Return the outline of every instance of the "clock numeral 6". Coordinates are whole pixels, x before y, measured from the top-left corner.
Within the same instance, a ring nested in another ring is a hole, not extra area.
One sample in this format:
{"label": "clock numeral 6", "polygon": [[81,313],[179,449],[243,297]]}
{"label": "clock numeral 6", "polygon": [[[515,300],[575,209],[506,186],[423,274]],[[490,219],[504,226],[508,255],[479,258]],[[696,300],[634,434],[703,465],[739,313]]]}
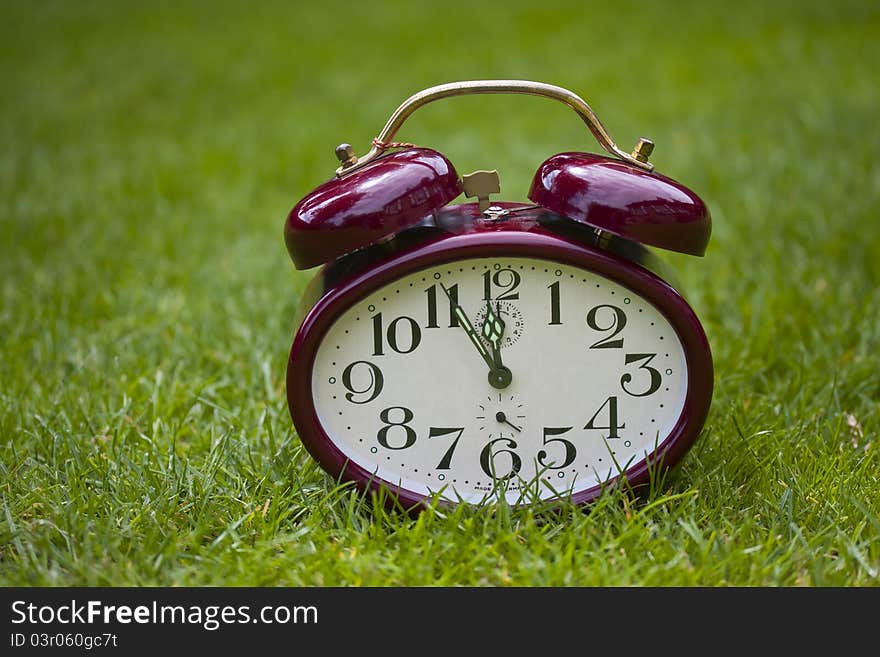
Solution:
{"label": "clock numeral 6", "polygon": [[[368,361],[355,361],[347,366],[342,373],[342,383],[349,392],[344,395],[349,402],[356,404],[365,404],[371,402],[381,394],[384,383],[384,378],[379,367]],[[369,373],[369,383],[364,387],[356,388],[353,377],[363,381],[364,375],[358,374],[355,370]],[[367,398],[356,399],[356,395],[368,395]]]}
{"label": "clock numeral 6", "polygon": [[[522,466],[522,459],[512,450],[517,448],[517,444],[513,439],[497,438],[487,443],[480,453],[480,464],[483,471],[495,480],[505,480],[518,473]],[[495,465],[495,459],[501,454],[508,454],[511,462],[509,471],[502,475],[497,472]],[[494,445],[500,442],[507,446],[504,448],[493,450]]]}
{"label": "clock numeral 6", "polygon": [[[522,465],[521,457],[513,451],[518,447],[516,441],[503,437],[492,440],[484,446],[480,454],[480,463],[482,470],[496,481],[503,481],[520,472]],[[551,436],[559,436],[572,430],[574,427],[544,427],[543,432],[543,443],[545,447],[553,443],[560,443],[564,449],[564,458],[561,463],[554,459],[550,459],[547,449],[541,449],[537,454],[537,462],[542,466],[549,469],[560,469],[568,466],[576,460],[577,453],[575,445],[567,439]],[[496,458],[502,454],[508,455],[510,462],[510,466],[506,473],[500,475],[495,463]],[[502,443],[504,448],[495,448],[496,443]]]}
{"label": "clock numeral 6", "polygon": [[[383,317],[381,312],[372,317],[373,327],[374,356],[384,356],[384,343],[386,339],[389,347],[394,351],[401,354],[408,354],[415,350],[421,342],[421,331],[417,323],[413,318],[406,316],[399,317],[390,322],[386,333],[383,329]],[[398,335],[398,329],[402,323],[409,326],[409,346],[403,346]]]}

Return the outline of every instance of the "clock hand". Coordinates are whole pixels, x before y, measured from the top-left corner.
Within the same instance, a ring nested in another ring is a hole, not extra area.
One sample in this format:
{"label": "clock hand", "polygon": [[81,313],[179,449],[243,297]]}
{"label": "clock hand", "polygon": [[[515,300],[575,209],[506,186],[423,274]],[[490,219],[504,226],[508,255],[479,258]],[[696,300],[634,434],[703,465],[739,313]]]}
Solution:
{"label": "clock hand", "polygon": [[[483,343],[473,325],[462,308],[444,285],[440,283],[441,288],[449,299],[452,306],[453,313],[475,347],[489,368],[488,380],[490,384],[497,389],[503,389],[509,386],[512,379],[512,375],[509,369],[500,364],[500,357],[496,360]],[[503,322],[501,331],[503,332]]]}
{"label": "clock hand", "polygon": [[522,428],[515,425],[510,422],[506,417],[505,413],[500,411],[496,413],[496,419],[498,422],[506,424],[518,432],[522,432]]}
{"label": "clock hand", "polygon": [[496,303],[496,308],[494,311],[490,303],[487,299],[486,306],[486,317],[482,327],[482,335],[492,345],[492,351],[495,367],[499,369],[503,367],[500,346],[500,341],[503,336],[505,328],[505,324],[501,318],[500,313],[500,305]]}
{"label": "clock hand", "polygon": [[440,286],[451,302],[454,314],[462,327],[481,356],[491,370],[495,369],[495,363],[493,358],[486,347],[482,342],[472,324],[462,308],[452,296],[447,288],[441,282]]}

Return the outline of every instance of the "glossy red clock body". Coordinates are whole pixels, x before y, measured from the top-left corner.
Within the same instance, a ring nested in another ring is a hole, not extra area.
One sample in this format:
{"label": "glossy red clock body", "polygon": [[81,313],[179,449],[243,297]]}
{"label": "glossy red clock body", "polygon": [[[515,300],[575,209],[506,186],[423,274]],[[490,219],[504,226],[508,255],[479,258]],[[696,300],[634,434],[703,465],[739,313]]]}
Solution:
{"label": "glossy red clock body", "polygon": [[[286,375],[289,409],[299,437],[312,456],[336,479],[351,480],[364,489],[386,488],[393,499],[413,509],[436,497],[443,504],[588,502],[612,485],[646,486],[658,472],[678,463],[699,435],[711,404],[713,361],[705,333],[667,268],[644,245],[703,255],[712,225],[705,203],[690,189],[654,171],[643,139],[630,156],[616,147],[584,101],[557,87],[511,80],[446,84],[417,94],[398,108],[368,154],[359,160],[345,146],[338,175],[296,203],[285,224],[285,242],[298,269],[322,265],[302,300]],[[612,158],[573,151],[551,157],[538,168],[528,195],[535,205],[492,201],[498,180],[491,171],[460,177],[446,157],[434,150],[388,142],[402,121],[420,104],[459,93],[533,93],[561,100],[578,113]],[[463,191],[478,203],[449,204]]]}
{"label": "glossy red clock body", "polygon": [[[676,464],[696,439],[707,415],[713,387],[712,359],[706,336],[692,309],[677,290],[648,268],[657,262],[648,251],[631,243],[613,240],[601,249],[586,231],[560,216],[538,209],[512,215],[508,221],[486,221],[474,204],[451,206],[438,213],[436,219],[399,236],[397,244],[368,248],[322,269],[314,280],[307,299],[303,301],[306,310],[290,354],[287,382],[289,408],[299,435],[309,451],[334,478],[349,479],[374,490],[383,485],[406,506],[422,504],[431,495],[401,486],[395,480],[378,477],[373,469],[355,461],[340,447],[318,418],[312,381],[316,353],[327,331],[344,312],[374,292],[412,273],[467,260],[527,257],[588,270],[615,281],[642,298],[648,299],[671,323],[686,354],[688,382],[686,398],[672,428],[646,457],[621,465],[621,472],[610,479],[619,482],[623,476],[636,489],[649,483],[652,469]],[[593,500],[609,482],[604,479],[574,492],[570,497],[575,504]],[[340,393],[344,396],[341,362],[336,376]],[[471,357],[465,337],[461,344],[465,359]],[[372,338],[367,336],[365,340],[368,352]],[[507,209],[518,207],[514,204],[503,204]],[[491,395],[494,391],[487,385],[483,386]],[[576,384],[588,386],[590,382],[580,381]]]}

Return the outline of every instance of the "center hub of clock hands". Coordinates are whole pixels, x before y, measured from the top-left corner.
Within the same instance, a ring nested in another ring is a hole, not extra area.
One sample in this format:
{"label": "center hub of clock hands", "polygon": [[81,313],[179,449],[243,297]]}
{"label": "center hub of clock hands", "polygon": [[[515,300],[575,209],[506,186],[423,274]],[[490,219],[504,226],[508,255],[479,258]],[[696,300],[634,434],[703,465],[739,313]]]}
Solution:
{"label": "center hub of clock hands", "polygon": [[[522,433],[525,429],[525,417],[524,404],[517,396],[506,393],[497,392],[489,395],[477,405],[479,409],[474,418],[479,421],[479,432],[489,429],[490,438],[494,435],[502,437],[508,436],[513,437],[517,433]],[[498,425],[505,425],[512,431],[508,432],[505,428]],[[493,419],[497,424],[492,423]]]}
{"label": "center hub of clock hands", "polygon": [[522,428],[515,425],[508,420],[505,413],[502,411],[498,411],[495,416],[497,422],[507,425],[513,429],[517,432],[522,432]]}
{"label": "center hub of clock hands", "polygon": [[482,329],[483,338],[487,340],[491,346],[491,352],[486,346],[470,320],[455,298],[441,282],[441,288],[449,299],[454,315],[474,346],[489,368],[488,381],[491,386],[499,390],[507,388],[512,381],[512,373],[502,362],[500,342],[504,334],[505,324],[501,318],[497,308],[492,308],[491,303],[487,300],[486,317]]}

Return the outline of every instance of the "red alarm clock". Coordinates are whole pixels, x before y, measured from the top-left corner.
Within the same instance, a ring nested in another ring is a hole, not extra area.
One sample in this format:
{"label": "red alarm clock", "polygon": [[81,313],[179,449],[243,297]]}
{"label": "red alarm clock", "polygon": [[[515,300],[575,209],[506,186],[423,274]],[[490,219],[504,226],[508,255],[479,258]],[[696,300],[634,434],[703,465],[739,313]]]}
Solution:
{"label": "red alarm clock", "polygon": [[[710,211],[695,192],[652,170],[650,141],[642,138],[630,154],[618,148],[586,102],[565,88],[529,81],[467,81],[431,87],[407,99],[393,114],[367,154],[358,158],[346,143],[335,149],[341,162],[335,176],[297,203],[285,221],[285,243],[298,270],[322,265],[303,298],[287,371],[287,392],[291,417],[304,446],[330,475],[368,489],[387,488],[406,507],[439,498],[441,504],[589,502],[613,485],[645,486],[654,474],[675,465],[693,444],[705,422],[712,394],[713,370],[709,345],[700,323],[666,268],[645,245],[696,255],[704,254],[711,231]],[[407,117],[424,104],[451,96],[485,93],[533,94],[562,102],[579,115],[609,156],[574,151],[553,155],[537,168],[528,196],[532,205],[494,200],[500,186],[495,170],[460,176],[446,156],[429,148],[391,141]],[[452,204],[462,194],[477,201]]]}

